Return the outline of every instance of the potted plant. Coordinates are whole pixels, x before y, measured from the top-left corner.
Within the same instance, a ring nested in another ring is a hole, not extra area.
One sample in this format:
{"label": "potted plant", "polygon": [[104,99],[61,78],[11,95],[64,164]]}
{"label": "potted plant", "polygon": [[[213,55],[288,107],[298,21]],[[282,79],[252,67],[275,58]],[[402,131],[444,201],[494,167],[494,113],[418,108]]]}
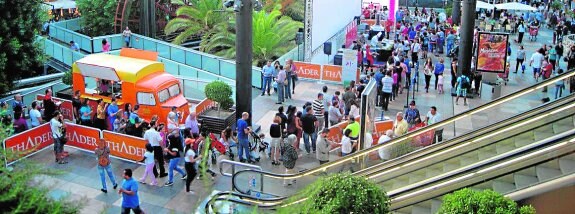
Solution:
{"label": "potted plant", "polygon": [[233,125],[235,118],[235,110],[231,109],[234,104],[234,101],[231,97],[233,92],[231,86],[222,81],[216,80],[206,85],[205,92],[206,98],[216,103],[215,108],[209,109],[199,115],[199,119],[202,120],[202,127],[208,131],[218,133],[223,130],[227,127]]}
{"label": "potted plant", "polygon": [[[339,173],[326,177],[322,177],[310,185],[287,200],[286,204],[292,204],[280,208],[277,213],[371,213],[378,213],[383,214],[390,213],[389,209],[390,201],[386,193],[382,188],[365,177],[357,176],[353,176],[348,173]],[[291,203],[300,200],[307,197],[307,200],[297,203]]]}
{"label": "potted plant", "polygon": [[535,210],[531,205],[519,207],[516,202],[508,198],[506,198],[501,194],[491,190],[478,191],[466,188],[466,189],[459,190],[447,195],[443,198],[443,202],[438,212],[439,214],[456,213],[498,213],[521,214],[535,214]]}

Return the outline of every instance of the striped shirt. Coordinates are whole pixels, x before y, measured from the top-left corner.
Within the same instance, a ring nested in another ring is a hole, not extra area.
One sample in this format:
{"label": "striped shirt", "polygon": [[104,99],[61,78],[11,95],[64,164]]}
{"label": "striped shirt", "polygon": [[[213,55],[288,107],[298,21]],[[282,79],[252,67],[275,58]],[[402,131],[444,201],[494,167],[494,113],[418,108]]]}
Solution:
{"label": "striped shirt", "polygon": [[314,112],[314,115],[319,118],[324,116],[323,114],[324,108],[322,100],[317,99],[315,100],[314,100],[312,104],[312,108]]}

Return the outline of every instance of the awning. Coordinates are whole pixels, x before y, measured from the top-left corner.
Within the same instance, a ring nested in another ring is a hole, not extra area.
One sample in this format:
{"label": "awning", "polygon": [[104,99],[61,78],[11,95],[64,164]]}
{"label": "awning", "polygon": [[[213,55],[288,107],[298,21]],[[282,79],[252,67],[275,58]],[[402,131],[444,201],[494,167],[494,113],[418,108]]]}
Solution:
{"label": "awning", "polygon": [[76,62],[76,64],[82,75],[86,77],[92,77],[96,78],[101,79],[116,81],[120,81],[115,69],[113,68],[101,66],[82,63],[80,62]]}
{"label": "awning", "polygon": [[476,8],[477,9],[483,9],[492,10],[496,7],[492,4],[491,4],[481,1],[477,1]]}
{"label": "awning", "polygon": [[507,10],[524,11],[537,11],[537,9],[531,6],[523,4],[516,2],[512,2],[508,3],[496,4],[495,7],[500,10]]}

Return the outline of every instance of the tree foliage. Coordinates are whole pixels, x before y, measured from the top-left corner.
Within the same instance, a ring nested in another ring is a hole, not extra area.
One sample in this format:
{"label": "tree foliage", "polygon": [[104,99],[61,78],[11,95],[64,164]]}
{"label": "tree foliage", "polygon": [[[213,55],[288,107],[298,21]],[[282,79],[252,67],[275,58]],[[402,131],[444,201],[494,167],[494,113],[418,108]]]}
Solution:
{"label": "tree foliage", "polygon": [[82,29],[84,34],[94,37],[96,36],[107,35],[113,33],[114,18],[116,10],[117,1],[109,0],[76,0],[76,5],[82,16],[81,23]]}
{"label": "tree foliage", "polygon": [[191,0],[190,2],[191,6],[182,6],[177,9],[176,13],[177,17],[169,21],[164,30],[166,35],[171,34],[175,32],[182,31],[173,41],[174,44],[181,44],[195,35],[201,35],[203,40],[207,40],[214,32],[214,28],[217,23],[227,22],[230,17],[230,13],[220,12],[218,11],[222,9],[222,0]]}
{"label": "tree foliage", "polygon": [[205,86],[205,94],[207,98],[218,103],[220,108],[220,109],[224,109],[226,110],[233,106],[234,102],[231,96],[233,92],[231,86],[230,86],[224,82],[219,80],[217,80],[210,83]]}
{"label": "tree foliage", "polygon": [[33,76],[43,63],[44,58],[43,51],[35,41],[42,24],[45,20],[47,14],[41,7],[40,1],[0,1],[0,33],[0,96],[12,91],[14,86],[13,82],[22,78]]}
{"label": "tree foliage", "polygon": [[[56,200],[50,197],[46,188],[41,185],[42,182],[34,181],[34,178],[39,175],[56,174],[59,173],[36,164],[31,163],[24,159],[18,163],[17,169],[11,170],[5,167],[4,156],[11,159],[18,154],[4,150],[0,147],[1,160],[0,169],[0,176],[3,176],[0,180],[0,209],[2,213],[13,213],[18,214],[35,213],[58,214],[72,214],[79,213],[83,204],[78,201],[73,202],[66,199],[62,199]],[[8,136],[6,132],[0,130],[0,142],[3,142]]]}
{"label": "tree foliage", "polygon": [[438,214],[465,213],[488,214],[534,214],[535,210],[533,207],[529,206],[518,207],[516,202],[498,193],[491,190],[478,191],[470,189],[463,189],[447,195],[443,199],[443,203],[439,210]]}
{"label": "tree foliage", "polygon": [[266,0],[264,8],[267,12],[270,12],[274,10],[278,4],[279,5],[281,6],[281,13],[284,15],[291,17],[294,21],[303,22],[305,17],[305,7],[304,0]]}
{"label": "tree foliage", "polygon": [[286,214],[291,213],[324,213],[328,214],[335,213],[372,213],[385,214],[390,212],[389,209],[390,202],[386,192],[377,185],[369,181],[364,177],[352,176],[348,173],[343,174],[335,174],[329,177],[322,177],[288,200],[287,205],[305,197],[307,200],[280,208],[277,212]]}
{"label": "tree foliage", "polygon": [[[303,27],[303,23],[297,22],[286,16],[282,16],[278,6],[268,14],[265,10],[253,13],[253,57],[254,63],[260,64],[273,57],[278,57],[287,52],[295,46],[295,35],[299,28]],[[236,51],[235,46],[236,39],[235,28],[235,21],[225,23],[220,23],[215,27],[217,32],[208,40],[202,41],[204,51],[212,53],[228,58],[235,58]]]}

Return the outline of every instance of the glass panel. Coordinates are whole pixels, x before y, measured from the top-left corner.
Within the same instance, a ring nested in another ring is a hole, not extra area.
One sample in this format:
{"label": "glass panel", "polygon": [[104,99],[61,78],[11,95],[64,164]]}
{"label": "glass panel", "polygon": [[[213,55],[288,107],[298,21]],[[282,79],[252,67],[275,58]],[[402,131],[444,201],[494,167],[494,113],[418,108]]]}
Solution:
{"label": "glass panel", "polygon": [[184,80],[184,85],[183,83],[184,91],[184,96],[187,98],[202,100],[206,98],[205,96],[204,89],[207,84],[208,83],[203,83],[196,81]]}
{"label": "glass panel", "polygon": [[262,82],[261,72],[258,70],[252,68],[252,86],[253,86],[257,88],[261,88]]}
{"label": "glass panel", "polygon": [[75,37],[77,38],[75,38],[73,33],[65,31],[65,42],[66,40],[68,45],[69,43],[69,41],[76,41],[74,42],[79,43],[80,46],[82,46],[81,42],[80,44],[81,40],[74,40],[79,38]]}
{"label": "glass panel", "polygon": [[49,56],[53,57],[54,53],[54,43],[52,41],[46,40],[45,40],[44,44],[45,50],[45,54],[49,55]]}
{"label": "glass panel", "polygon": [[55,25],[51,25],[49,29],[49,36],[52,37],[57,37],[57,35],[58,29],[55,27],[53,26]]}
{"label": "glass panel", "polygon": [[84,57],[85,57],[85,55],[81,53],[77,52],[73,52],[73,62],[75,62],[80,59]]}
{"label": "glass panel", "polygon": [[60,29],[57,32],[57,34],[56,39],[60,40],[62,42],[68,43],[69,41],[70,40],[66,41],[65,38],[65,31]]}
{"label": "glass panel", "polygon": [[181,63],[186,63],[185,60],[186,62],[185,56],[186,58],[185,51],[183,49],[172,47],[170,47],[170,52],[171,50],[170,56],[171,54],[171,60]]}
{"label": "glass panel", "polygon": [[138,104],[143,105],[156,105],[156,102],[153,94],[151,93],[138,92],[137,95],[137,100]]}
{"label": "glass panel", "polygon": [[178,64],[172,61],[165,59],[160,60],[164,63],[165,67],[165,71],[173,75],[179,75],[178,66]]}
{"label": "glass panel", "polygon": [[102,48],[102,44],[103,38],[99,38],[97,39],[93,39],[94,49],[94,53],[99,53],[103,51]]}
{"label": "glass panel", "polygon": [[170,98],[170,95],[168,89],[165,89],[158,92],[158,94],[160,103],[163,103]]}
{"label": "glass panel", "polygon": [[160,57],[163,57],[167,59],[171,59],[170,54],[170,47],[167,45],[159,43],[156,43],[157,51],[158,52]]}
{"label": "glass panel", "polygon": [[190,52],[191,51],[186,51],[186,64],[197,68],[201,68],[202,64],[202,56],[196,53]]}
{"label": "glass panel", "polygon": [[[132,35],[130,40],[131,44],[132,47],[138,49],[143,49],[144,45],[144,40],[137,36]],[[121,38],[122,46],[124,45],[124,40],[122,36]]]}
{"label": "glass panel", "polygon": [[[92,52],[92,46],[91,39],[85,38],[84,37],[81,39],[81,43],[82,42],[80,47],[81,49],[90,53]],[[101,46],[101,43],[100,44]]]}
{"label": "glass panel", "polygon": [[198,70],[198,79],[203,81],[210,82],[214,80],[218,80],[219,79],[218,76],[215,75],[210,73]]}
{"label": "glass panel", "polygon": [[145,39],[143,39],[144,46],[144,50],[146,50],[157,51],[156,47],[156,43],[152,41]]}
{"label": "glass panel", "polygon": [[63,61],[62,54],[62,49],[64,49],[60,46],[55,46],[54,49],[54,53],[53,57],[57,60],[59,61]]}
{"label": "glass panel", "polygon": [[[70,87],[71,86],[61,83],[57,83],[59,84],[55,84],[52,88],[53,94],[56,95],[56,91],[57,92],[61,91]],[[39,93],[44,93],[44,91],[39,91]]]}
{"label": "glass panel", "polygon": [[[111,39],[111,49],[113,50],[117,50],[122,48],[124,44],[124,41],[122,36],[120,34],[109,39],[109,42]],[[136,48],[138,47],[134,47],[135,42],[133,41],[131,41],[134,48]]]}
{"label": "glass panel", "polygon": [[180,64],[179,67],[180,74],[182,77],[186,77],[195,79],[198,78],[198,74],[197,69],[194,68],[186,65]]}
{"label": "glass panel", "polygon": [[220,70],[220,74],[225,77],[232,79],[236,79],[236,64],[226,61],[221,61],[220,64],[221,65]]}
{"label": "glass panel", "polygon": [[67,65],[71,66],[74,61],[73,62],[72,51],[71,49],[64,49],[63,52],[63,62]]}
{"label": "glass panel", "polygon": [[214,74],[218,74],[219,76],[219,60],[216,59],[211,57],[203,56],[202,57],[202,65],[201,69],[209,72]]}

